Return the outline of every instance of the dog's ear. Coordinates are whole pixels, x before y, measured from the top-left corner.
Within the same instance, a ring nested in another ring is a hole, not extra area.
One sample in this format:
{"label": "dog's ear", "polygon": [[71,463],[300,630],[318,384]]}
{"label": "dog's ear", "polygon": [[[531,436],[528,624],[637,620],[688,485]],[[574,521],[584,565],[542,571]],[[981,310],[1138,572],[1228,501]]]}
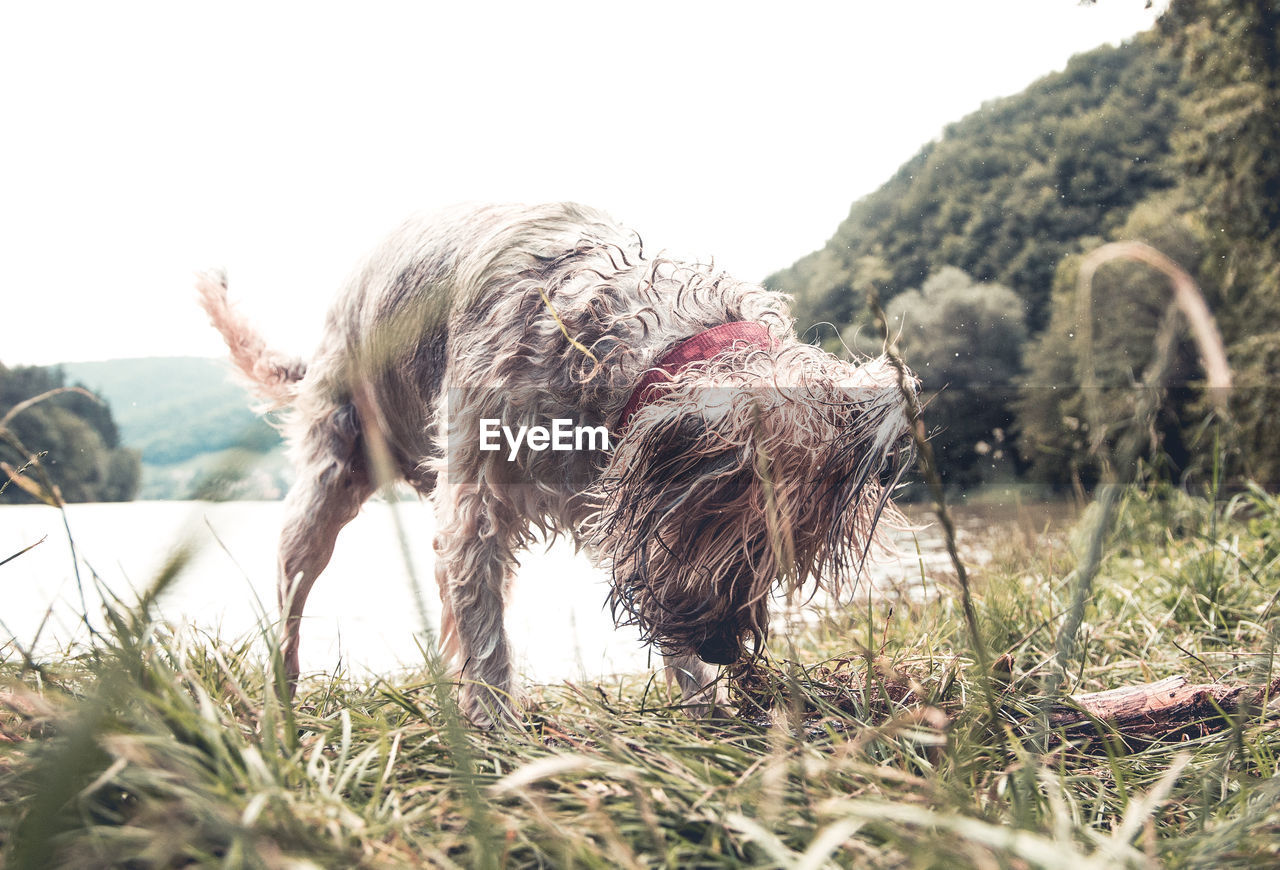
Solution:
{"label": "dog's ear", "polygon": [[663,452],[671,461],[669,482],[682,488],[703,481],[720,478],[739,469],[742,462],[741,452],[735,445],[714,436],[715,421],[702,414],[691,414],[678,420],[669,431],[669,439],[663,447]]}

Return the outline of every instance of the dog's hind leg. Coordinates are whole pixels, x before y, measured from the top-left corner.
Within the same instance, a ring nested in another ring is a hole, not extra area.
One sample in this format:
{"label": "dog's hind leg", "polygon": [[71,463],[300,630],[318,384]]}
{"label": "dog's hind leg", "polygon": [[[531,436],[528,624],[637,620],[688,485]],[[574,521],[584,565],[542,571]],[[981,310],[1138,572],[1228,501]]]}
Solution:
{"label": "dog's hind leg", "polygon": [[300,623],[307,597],[316,579],[330,560],[338,533],[357,513],[374,489],[365,456],[359,425],[354,409],[345,404],[310,427],[302,436],[296,450],[298,477],[286,500],[279,549],[278,598],[284,621],[281,637],[281,649],[290,695],[295,691],[299,673],[299,641]]}
{"label": "dog's hind leg", "polygon": [[453,483],[442,473],[433,496],[436,517],[435,570],[442,602],[441,641],[443,650],[456,666],[461,683],[459,702],[463,713],[477,726],[487,728],[500,721],[516,721],[518,717],[512,656],[504,622],[505,591],[515,570],[513,547],[521,533],[512,509],[483,484]]}
{"label": "dog's hind leg", "polygon": [[725,711],[728,706],[728,692],[723,683],[717,680],[718,668],[702,660],[692,653],[663,656],[668,682],[674,681],[681,688],[684,704],[684,708],[690,715],[701,718],[709,715],[716,710]]}

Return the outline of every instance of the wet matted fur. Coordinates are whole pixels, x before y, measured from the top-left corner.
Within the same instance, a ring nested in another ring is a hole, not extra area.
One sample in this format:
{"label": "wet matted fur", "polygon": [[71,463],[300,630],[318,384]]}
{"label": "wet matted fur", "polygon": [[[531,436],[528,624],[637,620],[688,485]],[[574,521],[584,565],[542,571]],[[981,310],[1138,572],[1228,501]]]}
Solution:
{"label": "wet matted fur", "polygon": [[[634,623],[660,651],[688,701],[705,707],[716,668],[760,653],[768,634],[768,604],[774,589],[796,589],[808,581],[837,592],[855,577],[908,454],[907,416],[896,373],[883,359],[846,362],[796,339],[785,297],[698,264],[646,255],[638,236],[592,208],[560,204],[462,207],[409,221],[369,256],[347,282],[330,311],[320,348],[308,363],[274,353],[228,302],[225,279],[209,274],[199,282],[202,303],[266,406],[281,409],[298,476],[287,498],[279,555],[284,660],[291,682],[298,677],[298,627],[308,593],[329,559],[338,533],[379,484],[374,468],[386,468],[432,499],[436,519],[435,568],[442,604],[442,643],[461,676],[461,707],[480,726],[517,715],[512,659],[502,617],[517,554],[535,532],[570,535],[613,579],[610,602],[617,621]],[[480,424],[486,418],[514,428],[564,419],[613,432],[609,451],[481,451]],[[707,359],[692,361],[649,389],[633,415],[619,420],[638,383],[674,346],[716,327],[743,322],[767,329],[768,342],[733,341]]]}

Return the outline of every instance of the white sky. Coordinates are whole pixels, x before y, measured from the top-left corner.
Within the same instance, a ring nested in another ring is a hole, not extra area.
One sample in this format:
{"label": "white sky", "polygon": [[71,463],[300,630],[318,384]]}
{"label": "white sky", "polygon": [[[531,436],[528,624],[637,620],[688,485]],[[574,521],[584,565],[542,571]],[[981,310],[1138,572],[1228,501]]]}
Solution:
{"label": "white sky", "polygon": [[574,199],[600,206],[642,232],[649,248],[714,258],[742,278],[759,279],[823,244],[857,198],[875,189],[946,124],[1063,66],[1071,55],[1147,28],[1165,3],[1144,10],[1144,0],[1103,0],[1089,8],[1070,0],[855,0],[821,3],[673,2],[456,2],[299,3],[4,3],[0,11],[0,362],[10,365],[157,355],[220,355],[224,349],[193,301],[192,273],[211,266],[226,267],[234,295],[274,345],[306,355],[318,338],[327,301],[362,254],[410,213],[457,201]]}

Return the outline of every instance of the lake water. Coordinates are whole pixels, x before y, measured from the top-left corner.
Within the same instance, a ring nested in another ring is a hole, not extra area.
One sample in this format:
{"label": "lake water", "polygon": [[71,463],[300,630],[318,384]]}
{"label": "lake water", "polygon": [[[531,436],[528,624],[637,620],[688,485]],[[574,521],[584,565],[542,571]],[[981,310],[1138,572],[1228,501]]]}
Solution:
{"label": "lake water", "polygon": [[[172,623],[191,625],[229,640],[253,634],[263,614],[275,616],[275,551],[282,510],[281,502],[145,502],[70,505],[66,512],[78,558],[88,612],[96,616],[102,609],[93,574],[113,593],[132,602],[180,545],[188,541],[195,553],[159,604],[160,615]],[[355,677],[386,673],[421,661],[416,638],[422,627],[417,600],[424,602],[432,631],[438,626],[439,602],[432,570],[432,517],[426,503],[370,503],[341,534],[332,562],[310,594],[303,625],[301,653],[303,671],[329,671],[341,664]],[[658,658],[641,645],[634,629],[615,629],[605,606],[608,579],[564,541],[530,551],[522,559],[506,620],[522,675],[531,681],[594,680],[605,675],[651,670]],[[0,508],[0,560],[44,538],[38,546],[0,566],[0,645],[14,639],[40,656],[56,654],[87,638],[69,541],[59,511],[45,506],[4,506]],[[901,557],[880,560],[872,573],[874,584],[916,587],[951,573],[936,525],[910,533],[894,533]],[[960,538],[970,558],[982,559],[980,541],[992,525],[989,509],[959,511]],[[394,530],[397,517],[408,539],[408,562]]]}

